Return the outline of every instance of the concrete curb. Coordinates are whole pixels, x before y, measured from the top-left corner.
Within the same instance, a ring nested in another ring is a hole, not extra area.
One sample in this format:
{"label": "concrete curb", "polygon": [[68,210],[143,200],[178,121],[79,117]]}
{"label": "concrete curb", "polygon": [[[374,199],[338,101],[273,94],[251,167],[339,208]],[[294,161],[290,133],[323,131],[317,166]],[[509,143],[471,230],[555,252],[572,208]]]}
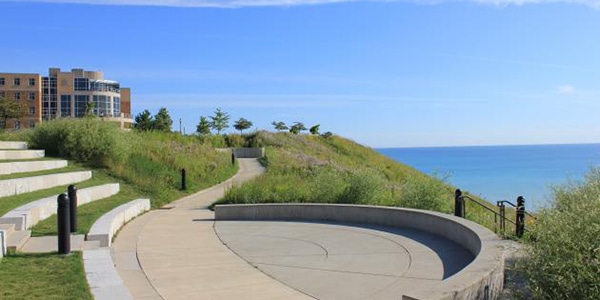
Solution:
{"label": "concrete curb", "polygon": [[[31,228],[39,222],[48,218],[57,212],[57,199],[58,195],[54,195],[49,197],[30,202],[14,209],[0,217],[0,224],[15,224],[15,230],[25,230]],[[118,193],[120,189],[119,183],[113,183],[81,189],[77,191],[78,206],[109,197]]]}
{"label": "concrete curb", "polygon": [[20,173],[40,171],[56,169],[62,168],[67,166],[67,160],[43,160],[41,161],[30,161],[12,162],[0,163],[0,175],[4,175]]}
{"label": "concrete curb", "polygon": [[10,141],[0,141],[0,149],[11,149],[22,150],[26,150],[27,148],[28,147],[26,142]]}
{"label": "concrete curb", "polygon": [[90,179],[92,176],[92,171],[81,171],[79,172],[59,173],[57,174],[45,175],[21,178],[9,179],[0,181],[0,197],[12,196],[35,191],[69,184],[76,183]]}
{"label": "concrete curb", "polygon": [[31,159],[42,158],[46,155],[44,150],[0,150],[0,160],[6,160],[27,159]]}
{"label": "concrete curb", "polygon": [[100,247],[110,247],[112,242],[112,237],[124,224],[146,211],[150,210],[150,199],[137,199],[119,206],[115,208],[98,219],[92,226],[87,236],[88,241],[100,241]]}
{"label": "concrete curb", "polygon": [[215,207],[215,220],[258,220],[281,221],[314,221],[350,223],[418,229],[435,234],[453,241],[470,251],[475,257],[474,261],[461,271],[437,284],[433,283],[429,286],[403,296],[404,299],[495,299],[503,289],[504,271],[504,258],[503,241],[492,232],[476,223],[449,215],[435,212],[411,209],[369,206],[325,204],[258,204],[254,205],[220,205]]}
{"label": "concrete curb", "polygon": [[83,251],[83,259],[87,282],[93,295],[96,300],[105,300],[122,299],[127,300],[133,298],[123,283],[121,278],[114,267],[109,248],[100,248],[102,249],[88,250]]}

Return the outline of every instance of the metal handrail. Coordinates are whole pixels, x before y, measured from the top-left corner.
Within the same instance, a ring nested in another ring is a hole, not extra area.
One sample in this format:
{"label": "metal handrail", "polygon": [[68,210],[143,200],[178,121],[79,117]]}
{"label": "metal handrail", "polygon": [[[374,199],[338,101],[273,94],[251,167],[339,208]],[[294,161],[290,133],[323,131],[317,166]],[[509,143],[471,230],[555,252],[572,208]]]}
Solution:
{"label": "metal handrail", "polygon": [[[517,206],[513,203],[507,200],[501,200],[496,202],[499,204],[502,203],[502,204],[505,203],[510,204],[512,207],[517,208]],[[537,220],[537,217],[526,211],[524,211],[525,213],[526,214],[536,220]]]}

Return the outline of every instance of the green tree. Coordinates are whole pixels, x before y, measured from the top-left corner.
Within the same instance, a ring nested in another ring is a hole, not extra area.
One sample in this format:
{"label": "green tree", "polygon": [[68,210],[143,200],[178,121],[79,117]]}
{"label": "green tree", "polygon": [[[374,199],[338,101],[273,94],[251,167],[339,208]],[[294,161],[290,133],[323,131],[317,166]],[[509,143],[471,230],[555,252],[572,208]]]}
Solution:
{"label": "green tree", "polygon": [[196,132],[201,136],[208,135],[211,133],[211,127],[210,123],[206,117],[202,116],[201,115],[199,125],[198,123]]}
{"label": "green tree", "polygon": [[153,124],[152,129],[165,132],[170,132],[173,121],[172,120],[167,109],[163,107],[159,109],[159,112],[154,116],[154,120]]}
{"label": "green tree", "polygon": [[287,130],[289,129],[287,125],[283,122],[279,121],[279,122],[274,121],[271,123],[277,131],[282,131]]}
{"label": "green tree", "polygon": [[211,123],[210,121],[211,128],[217,131],[217,134],[219,134],[225,129],[229,128],[228,122],[230,117],[229,114],[223,111],[219,108],[217,108],[215,112],[215,116],[211,116]]}
{"label": "green tree", "polygon": [[91,101],[88,101],[85,106],[84,118],[85,117],[94,117],[96,116],[94,112],[95,108],[95,102]]}
{"label": "green tree", "polygon": [[144,131],[151,130],[154,122],[153,118],[151,114],[148,110],[144,110],[143,112],[136,115],[135,119],[134,128],[139,129],[137,130]]}
{"label": "green tree", "polygon": [[294,134],[298,134],[302,132],[303,131],[307,130],[307,129],[303,123],[299,122],[295,122],[295,123],[289,130],[290,132]]}
{"label": "green tree", "polygon": [[319,135],[320,124],[318,124],[313,126],[309,129],[309,132],[314,135]]}
{"label": "green tree", "polygon": [[250,121],[245,119],[245,118],[241,118],[234,123],[234,127],[235,129],[240,131],[240,134],[242,134],[243,130],[245,130],[251,128],[253,125],[254,124]]}
{"label": "green tree", "polygon": [[8,119],[14,118],[18,118],[22,116],[20,104],[16,101],[11,100],[4,98],[0,98],[0,118],[3,122],[3,127],[6,128],[6,123]]}

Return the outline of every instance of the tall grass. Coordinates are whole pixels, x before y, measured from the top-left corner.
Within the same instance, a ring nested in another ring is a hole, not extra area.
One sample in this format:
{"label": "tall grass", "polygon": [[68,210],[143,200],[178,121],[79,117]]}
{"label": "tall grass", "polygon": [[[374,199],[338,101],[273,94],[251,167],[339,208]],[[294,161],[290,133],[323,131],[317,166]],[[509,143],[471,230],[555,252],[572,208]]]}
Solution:
{"label": "tall grass", "polygon": [[266,147],[266,156],[262,161],[267,167],[267,173],[254,181],[227,191],[222,203],[258,203],[291,202],[336,203],[395,206],[418,208],[449,212],[453,194],[452,188],[439,179],[429,177],[414,169],[401,164],[374,151],[344,138],[334,136],[326,138],[320,136],[298,135],[282,133],[258,132],[250,137],[252,144]]}
{"label": "tall grass", "polygon": [[594,168],[588,173],[583,181],[565,184],[554,189],[554,200],[550,207],[541,212],[538,219],[529,236],[527,249],[528,255],[523,268],[527,275],[534,297],[538,299],[600,299],[600,168]]}

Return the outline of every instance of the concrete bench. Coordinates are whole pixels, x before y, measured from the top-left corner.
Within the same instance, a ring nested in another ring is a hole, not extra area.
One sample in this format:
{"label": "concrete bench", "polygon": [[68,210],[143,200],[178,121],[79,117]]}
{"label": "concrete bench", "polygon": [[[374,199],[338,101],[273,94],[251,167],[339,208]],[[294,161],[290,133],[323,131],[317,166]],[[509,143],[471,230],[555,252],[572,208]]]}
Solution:
{"label": "concrete bench", "polygon": [[120,299],[127,300],[133,298],[129,292],[115,268],[110,252],[110,248],[100,248],[102,249],[88,250],[83,251],[83,259],[86,276],[93,297],[97,300],[107,300]]}
{"label": "concrete bench", "polygon": [[150,210],[150,199],[137,199],[119,206],[115,208],[98,219],[92,226],[87,236],[87,241],[100,241],[100,247],[110,247],[114,235],[124,224],[146,211]]}
{"label": "concrete bench", "polygon": [[420,287],[415,286],[409,295],[402,295],[403,299],[495,299],[503,289],[504,271],[504,250],[505,242],[488,229],[471,221],[438,212],[410,209],[386,207],[351,205],[321,204],[256,204],[252,205],[218,205],[215,209],[215,221],[228,220],[294,221],[351,223],[369,225],[417,229],[448,239],[460,245],[472,253],[475,259],[463,269],[457,273],[439,282],[432,282],[425,286]]}
{"label": "concrete bench", "polygon": [[4,175],[20,173],[42,171],[46,170],[50,170],[62,168],[67,166],[67,160],[43,160],[41,161],[30,161],[10,162],[0,163],[0,175]]}
{"label": "concrete bench", "polygon": [[26,150],[27,148],[27,144],[26,142],[8,141],[0,141],[0,149],[9,149]]}
{"label": "concrete bench", "polygon": [[90,179],[92,176],[92,171],[82,171],[76,172],[62,173],[47,175],[10,179],[4,180],[0,180],[0,198],[3,197],[12,196],[44,189],[65,185],[76,183]]}
{"label": "concrete bench", "polygon": [[42,158],[46,155],[44,150],[0,150],[0,160],[10,160],[29,159],[33,159]]}
{"label": "concrete bench", "polygon": [[[16,230],[25,230],[31,228],[39,222],[57,213],[57,199],[58,195],[54,195],[49,197],[30,202],[14,209],[0,217],[0,224],[14,224]],[[120,189],[119,183],[113,183],[77,190],[78,206],[109,197],[118,193]]]}

